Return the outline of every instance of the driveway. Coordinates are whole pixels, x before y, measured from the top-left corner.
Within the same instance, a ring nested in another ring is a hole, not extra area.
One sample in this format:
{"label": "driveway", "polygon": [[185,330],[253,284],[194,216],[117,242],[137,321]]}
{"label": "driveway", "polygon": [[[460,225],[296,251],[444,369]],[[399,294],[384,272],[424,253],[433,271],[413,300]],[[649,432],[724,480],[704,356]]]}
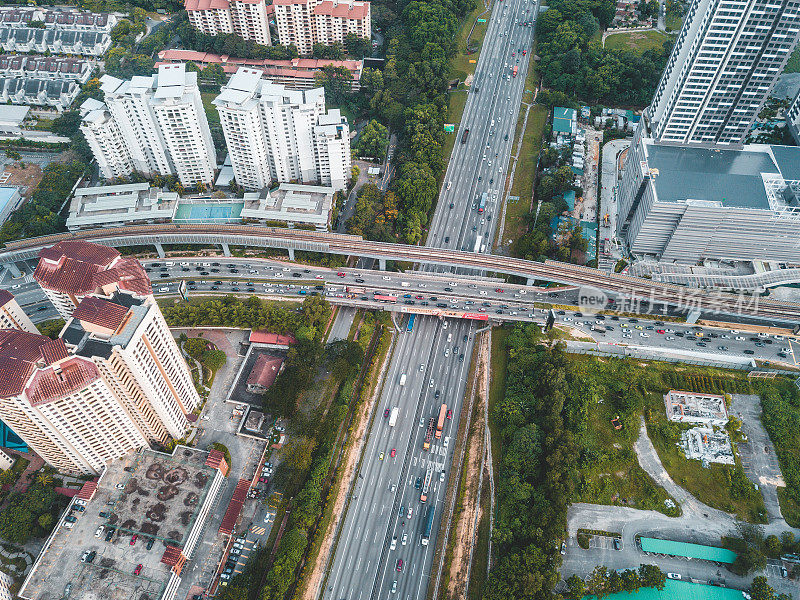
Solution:
{"label": "driveway", "polygon": [[731,414],[740,418],[743,422],[742,431],[749,441],[737,445],[745,473],[752,482],[758,484],[764,500],[770,522],[776,521],[779,526],[787,527],[780,510],[777,492],[777,488],[785,485],[774,447],[761,421],[761,406],[759,397],[755,395],[734,394],[731,409]]}

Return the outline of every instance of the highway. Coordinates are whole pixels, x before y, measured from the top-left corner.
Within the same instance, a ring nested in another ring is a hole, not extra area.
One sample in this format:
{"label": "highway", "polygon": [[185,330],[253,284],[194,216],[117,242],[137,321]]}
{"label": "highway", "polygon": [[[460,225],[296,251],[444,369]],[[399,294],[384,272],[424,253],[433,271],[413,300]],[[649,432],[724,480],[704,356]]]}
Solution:
{"label": "highway", "polygon": [[[442,516],[446,509],[445,498],[476,327],[471,321],[417,316],[413,330],[399,335],[367,442],[357,482],[345,518],[323,598],[332,599],[400,598],[415,600],[426,598]],[[416,247],[413,261],[431,274],[438,270],[440,281],[408,280],[407,275],[383,274],[378,284],[388,284],[394,279],[406,280],[403,310],[425,310],[427,304],[530,319],[535,317],[532,300],[538,295],[521,287],[513,292],[504,284],[452,277],[452,265],[437,265],[430,258],[435,248],[479,253],[490,250],[521,102],[534,28],[521,23],[532,21],[537,3],[529,0],[507,0],[495,3],[476,70],[425,247]],[[423,448],[429,419],[437,417],[443,403],[447,405],[448,415],[440,438],[433,441],[429,450]],[[421,543],[427,510],[435,511],[429,544]],[[431,480],[426,503],[420,500],[429,469]],[[387,416],[396,407],[400,415],[392,427]],[[477,273],[472,269],[460,269],[461,274]],[[482,194],[487,194],[484,206],[479,205]]]}

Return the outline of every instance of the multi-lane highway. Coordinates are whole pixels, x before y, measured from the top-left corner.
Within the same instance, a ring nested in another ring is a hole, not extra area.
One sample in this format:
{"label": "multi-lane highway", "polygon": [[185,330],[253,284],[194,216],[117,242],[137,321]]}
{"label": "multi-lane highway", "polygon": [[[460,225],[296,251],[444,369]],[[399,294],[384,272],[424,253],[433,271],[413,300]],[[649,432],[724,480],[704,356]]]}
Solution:
{"label": "multi-lane highway", "polygon": [[[468,322],[417,316],[413,330],[402,333],[396,345],[348,511],[323,597],[333,600],[399,597],[410,600],[424,598],[428,590],[439,528],[445,508],[445,497],[476,327]],[[479,252],[490,250],[515,131],[533,37],[536,3],[532,0],[507,0],[495,3],[456,140],[427,241],[427,247]],[[470,304],[439,299],[439,294],[450,295],[478,289],[478,283],[459,282],[459,288],[444,280],[436,296],[436,303],[472,308],[476,311],[512,311],[511,304],[502,307],[504,300],[488,298],[504,286],[487,285]],[[437,418],[443,404],[448,406],[443,431],[427,451],[423,446],[430,418]],[[414,303],[408,309],[432,301],[426,288],[416,288],[404,302]],[[434,511],[429,544],[422,544],[428,510]],[[420,501],[429,469],[431,481],[425,502]],[[398,421],[391,426],[389,416],[394,408],[398,408]],[[427,270],[434,271],[422,256],[418,263]],[[517,293],[513,301],[527,296]]]}

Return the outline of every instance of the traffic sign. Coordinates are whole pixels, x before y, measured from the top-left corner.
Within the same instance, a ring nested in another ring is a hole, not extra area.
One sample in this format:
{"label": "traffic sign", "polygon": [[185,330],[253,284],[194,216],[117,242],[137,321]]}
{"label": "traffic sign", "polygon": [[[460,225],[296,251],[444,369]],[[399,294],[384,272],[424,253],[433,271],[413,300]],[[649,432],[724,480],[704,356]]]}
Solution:
{"label": "traffic sign", "polygon": [[480,18],[478,20],[477,18],[477,23],[486,23],[486,19]]}
{"label": "traffic sign", "polygon": [[455,129],[455,125],[446,123],[444,125],[444,132],[449,133],[453,133]]}

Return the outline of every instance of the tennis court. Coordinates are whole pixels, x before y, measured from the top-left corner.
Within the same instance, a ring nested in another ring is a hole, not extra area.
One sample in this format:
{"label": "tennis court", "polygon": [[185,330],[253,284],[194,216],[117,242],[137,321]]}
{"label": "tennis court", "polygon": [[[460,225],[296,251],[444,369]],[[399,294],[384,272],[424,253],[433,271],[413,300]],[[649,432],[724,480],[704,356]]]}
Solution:
{"label": "tennis court", "polygon": [[201,203],[191,202],[180,202],[176,210],[174,221],[192,221],[199,222],[222,221],[237,221],[241,219],[241,212],[244,205],[244,202],[220,203],[213,203],[205,202]]}

